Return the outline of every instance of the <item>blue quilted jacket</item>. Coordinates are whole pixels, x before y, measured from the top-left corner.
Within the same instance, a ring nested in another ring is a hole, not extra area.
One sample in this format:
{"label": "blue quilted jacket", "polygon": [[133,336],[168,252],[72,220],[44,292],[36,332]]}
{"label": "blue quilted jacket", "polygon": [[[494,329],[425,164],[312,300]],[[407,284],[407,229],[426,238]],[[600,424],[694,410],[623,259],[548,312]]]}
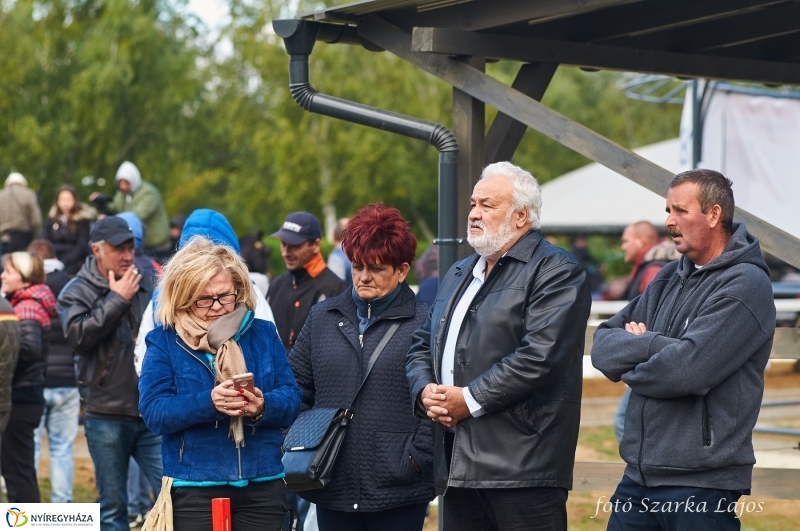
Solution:
{"label": "blue quilted jacket", "polygon": [[228,438],[230,418],[214,409],[211,399],[211,390],[215,386],[213,373],[204,352],[192,351],[178,336],[174,329],[158,327],[146,336],[147,350],[139,383],[140,398],[139,409],[148,428],[162,436],[162,455],[164,475],[195,481],[228,481],[274,476],[284,471],[281,462],[282,428],[290,426],[300,411],[301,395],[273,323],[257,319],[238,341],[243,352],[248,370],[254,374],[254,383],[265,395],[265,415],[254,425],[251,418],[244,417],[245,445],[238,451],[233,440]]}

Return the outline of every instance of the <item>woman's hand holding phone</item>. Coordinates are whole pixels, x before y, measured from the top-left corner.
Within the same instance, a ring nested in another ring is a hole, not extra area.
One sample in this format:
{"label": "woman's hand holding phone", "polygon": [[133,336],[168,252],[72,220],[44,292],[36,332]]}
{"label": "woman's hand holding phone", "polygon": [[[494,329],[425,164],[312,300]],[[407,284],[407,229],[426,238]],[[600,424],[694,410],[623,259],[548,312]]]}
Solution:
{"label": "woman's hand holding phone", "polygon": [[253,377],[252,372],[240,375],[235,375],[232,379],[222,382],[212,390],[212,401],[217,411],[232,416],[243,416],[258,417],[264,410],[264,404],[263,393],[253,385]]}

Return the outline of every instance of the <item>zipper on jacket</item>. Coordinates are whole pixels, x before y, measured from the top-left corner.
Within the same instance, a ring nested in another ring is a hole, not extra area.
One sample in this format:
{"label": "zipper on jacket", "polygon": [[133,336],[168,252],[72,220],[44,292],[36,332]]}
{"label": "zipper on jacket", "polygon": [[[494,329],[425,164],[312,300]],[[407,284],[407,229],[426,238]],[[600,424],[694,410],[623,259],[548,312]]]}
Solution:
{"label": "zipper on jacket", "polygon": [[176,344],[194,358],[204,366],[209,372],[212,376],[212,378],[214,378],[214,374],[212,370],[198,357],[192,353],[192,352],[182,345],[176,340]]}
{"label": "zipper on jacket", "polygon": [[360,334],[359,337],[359,341],[360,345],[362,348],[363,350],[363,334]]}
{"label": "zipper on jacket", "polygon": [[644,408],[649,397],[645,397],[642,406],[640,415],[641,431],[640,443],[638,463],[638,469],[643,482],[645,487],[647,487],[647,483],[644,475],[642,467],[643,451],[645,432],[645,427]]}
{"label": "zipper on jacket", "polygon": [[667,331],[668,335],[671,330],[674,320],[680,307],[681,297],[684,286],[688,277],[681,278],[680,288],[675,301],[669,315]]}
{"label": "zipper on jacket", "polygon": [[181,444],[179,454],[179,462],[182,462],[182,460],[184,452],[184,436],[182,433],[181,438]]}
{"label": "zipper on jacket", "polygon": [[703,435],[703,444],[706,448],[711,445],[710,434],[710,423],[708,409],[708,397],[706,394],[703,398],[702,423]]}

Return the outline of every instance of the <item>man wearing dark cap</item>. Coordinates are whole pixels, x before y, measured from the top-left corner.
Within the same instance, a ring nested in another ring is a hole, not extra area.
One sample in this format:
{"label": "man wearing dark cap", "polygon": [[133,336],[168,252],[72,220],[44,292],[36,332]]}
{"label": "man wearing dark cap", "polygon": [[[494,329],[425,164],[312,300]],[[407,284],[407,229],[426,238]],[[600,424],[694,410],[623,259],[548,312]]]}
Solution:
{"label": "man wearing dark cap", "polygon": [[321,227],[317,218],[308,212],[296,212],[288,215],[280,230],[271,235],[281,241],[281,253],[288,271],[274,279],[270,284],[267,299],[274,313],[276,326],[280,337],[288,354],[309,314],[311,307],[318,302],[337,295],[347,289],[347,285],[327,267],[320,252]]}
{"label": "man wearing dark cap", "polygon": [[91,233],[92,253],[76,276],[62,291],[58,300],[58,311],[65,337],[78,356],[78,384],[85,415],[85,429],[89,450],[93,460],[99,494],[101,527],[103,531],[121,531],[129,529],[127,514],[127,480],[129,458],[134,458],[148,479],[157,497],[160,489],[162,471],[160,438],[147,429],[138,411],[138,378],[134,366],[134,345],[143,312],[151,296],[153,284],[149,276],[142,276],[134,264],[134,234],[124,220],[114,215],[97,221]]}
{"label": "man wearing dark cap", "polygon": [[[327,298],[338,295],[347,289],[348,285],[327,267],[320,252],[321,225],[315,216],[307,212],[296,212],[288,215],[280,230],[271,235],[281,241],[281,253],[288,271],[273,279],[268,287],[267,298],[274,315],[276,328],[288,355],[308,316],[313,305]],[[294,493],[287,492],[287,500],[300,519],[298,528],[302,530],[309,504]],[[284,529],[288,528],[285,522]]]}

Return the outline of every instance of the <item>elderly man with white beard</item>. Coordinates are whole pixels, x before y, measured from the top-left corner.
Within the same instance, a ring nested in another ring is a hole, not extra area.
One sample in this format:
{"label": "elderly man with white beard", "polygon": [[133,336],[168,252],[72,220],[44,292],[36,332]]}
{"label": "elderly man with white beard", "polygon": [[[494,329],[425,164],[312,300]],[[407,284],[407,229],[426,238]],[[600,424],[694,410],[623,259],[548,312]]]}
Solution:
{"label": "elderly man with white beard", "polygon": [[473,191],[468,223],[468,241],[477,253],[453,265],[441,282],[438,295],[426,322],[414,333],[406,370],[416,414],[434,421],[434,473],[438,494],[444,494],[444,530],[462,531],[567,530],[566,503],[572,479],[579,426],[584,338],[591,302],[586,273],[574,256],[542,239],[539,229],[541,204],[540,188],[531,174],[505,161],[487,166]]}

